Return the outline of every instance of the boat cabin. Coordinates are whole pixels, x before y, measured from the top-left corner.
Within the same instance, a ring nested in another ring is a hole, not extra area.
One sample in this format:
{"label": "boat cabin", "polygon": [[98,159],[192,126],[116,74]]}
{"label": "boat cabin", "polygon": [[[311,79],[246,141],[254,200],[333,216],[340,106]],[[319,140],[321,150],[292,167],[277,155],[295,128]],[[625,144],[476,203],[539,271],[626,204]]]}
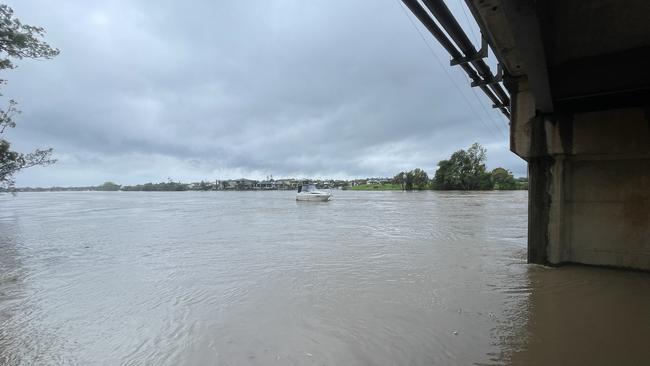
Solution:
{"label": "boat cabin", "polygon": [[298,187],[298,193],[305,192],[305,193],[312,192],[316,191],[317,190],[315,185],[313,184],[305,184],[303,185]]}

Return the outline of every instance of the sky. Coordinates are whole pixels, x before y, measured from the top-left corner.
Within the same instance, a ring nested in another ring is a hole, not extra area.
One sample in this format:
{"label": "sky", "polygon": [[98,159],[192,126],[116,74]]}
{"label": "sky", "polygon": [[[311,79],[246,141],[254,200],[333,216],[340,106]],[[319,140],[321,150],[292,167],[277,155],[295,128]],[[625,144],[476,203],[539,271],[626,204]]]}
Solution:
{"label": "sky", "polygon": [[[526,176],[526,163],[508,150],[508,120],[496,110],[479,90],[472,90],[463,71],[449,65],[449,55],[397,0],[249,0],[227,1],[118,0],[92,1],[6,0],[22,22],[47,28],[46,41],[62,52],[53,60],[19,60],[17,70],[4,70],[3,104],[9,97],[19,101],[18,127],[5,134],[19,152],[52,146],[57,163],[51,166],[31,168],[16,175],[17,186],[71,186],[94,185],[109,181],[126,184],[171,180],[189,182],[202,180],[275,177],[344,178],[393,176],[400,171],[421,168],[433,176],[438,161],[477,141],[488,149],[488,168],[505,167],[518,176]],[[461,0],[446,1],[472,40],[478,42],[479,31]]]}

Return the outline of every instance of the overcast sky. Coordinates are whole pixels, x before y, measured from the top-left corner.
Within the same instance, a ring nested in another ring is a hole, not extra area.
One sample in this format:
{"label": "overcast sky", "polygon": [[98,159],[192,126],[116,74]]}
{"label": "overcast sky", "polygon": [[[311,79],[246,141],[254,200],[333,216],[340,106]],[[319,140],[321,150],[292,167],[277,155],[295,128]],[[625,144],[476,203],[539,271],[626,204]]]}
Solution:
{"label": "overcast sky", "polygon": [[[478,89],[473,92],[461,69],[449,67],[447,54],[429,34],[422,30],[433,52],[416,31],[398,0],[254,0],[206,1],[139,0],[89,1],[13,0],[7,2],[23,22],[47,28],[47,41],[62,51],[56,59],[47,61],[18,61],[19,69],[5,71],[2,77],[8,79],[3,98],[15,98],[24,112],[18,118],[18,127],[7,134],[16,149],[24,151],[39,147],[53,147],[58,163],[52,166],[27,170],[17,176],[17,186],[92,185],[110,180],[123,184],[167,180],[195,181],[205,179],[284,177],[349,177],[392,176],[399,171],[420,167],[433,175],[438,161],[476,141],[488,148],[488,168],[504,166],[518,175],[525,175],[525,163],[508,150],[507,121]],[[463,12],[460,0],[446,1],[473,40],[479,33]]]}

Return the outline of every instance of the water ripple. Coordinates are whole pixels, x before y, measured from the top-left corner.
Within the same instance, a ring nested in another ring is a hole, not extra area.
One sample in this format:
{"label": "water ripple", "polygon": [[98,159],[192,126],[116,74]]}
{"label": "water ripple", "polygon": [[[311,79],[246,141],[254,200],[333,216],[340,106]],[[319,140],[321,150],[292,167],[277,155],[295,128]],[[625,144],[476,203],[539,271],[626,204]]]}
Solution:
{"label": "water ripple", "polygon": [[[356,365],[379,364],[526,364],[545,359],[536,345],[558,335],[552,324],[585,324],[586,317],[619,310],[639,325],[626,329],[626,333],[647,340],[648,277],[641,274],[616,274],[585,268],[551,269],[526,265],[526,192],[336,192],[334,201],[314,205],[294,202],[293,192],[191,192],[176,193],[96,192],[23,194],[0,198],[0,365],[33,364],[75,364],[174,365],[178,364],[301,365],[305,364]],[[646,346],[631,342],[626,349],[631,357],[642,353]],[[581,349],[577,336],[562,341]],[[585,315],[567,310],[587,305]],[[617,304],[616,299],[633,299],[633,305]]]}

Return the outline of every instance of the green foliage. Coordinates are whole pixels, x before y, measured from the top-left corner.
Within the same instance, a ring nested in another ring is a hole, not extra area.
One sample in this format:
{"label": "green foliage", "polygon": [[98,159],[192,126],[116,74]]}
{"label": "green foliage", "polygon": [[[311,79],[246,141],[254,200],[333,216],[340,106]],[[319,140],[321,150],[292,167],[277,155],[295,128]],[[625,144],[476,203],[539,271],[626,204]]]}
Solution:
{"label": "green foliage", "polygon": [[[0,138],[0,188],[8,189],[14,186],[14,182],[13,175],[20,170],[34,166],[52,164],[57,160],[50,158],[52,149],[39,150],[38,149],[30,153],[21,153],[11,150],[11,145],[7,140]],[[0,121],[0,134],[7,125],[3,125],[3,121]]]}
{"label": "green foliage", "polygon": [[[41,40],[45,32],[43,28],[27,25],[13,17],[13,11],[9,6],[0,4],[0,70],[16,68],[11,59],[21,59],[25,58],[40,59],[49,59],[59,54],[59,50],[51,47]],[[21,170],[32,166],[52,164],[57,160],[51,158],[52,149],[38,149],[30,153],[21,153],[11,150],[11,144],[6,140],[0,137],[0,188],[8,189],[14,185],[13,175]],[[20,113],[14,100],[9,100],[7,108],[0,111],[0,135],[4,134],[7,128],[15,128],[16,124],[13,117]],[[6,80],[0,79],[0,84],[6,84]]]}
{"label": "green foliage", "polygon": [[97,187],[96,190],[101,191],[119,191],[121,187],[121,186],[112,182],[105,182],[105,183]]}
{"label": "green foliage", "polygon": [[405,185],[407,173],[405,172],[401,172],[394,176],[391,183],[399,185],[403,191],[405,189]]}
{"label": "green foliage", "polygon": [[514,177],[511,172],[503,168],[499,167],[493,170],[491,174],[494,182],[494,189],[499,190],[512,190],[517,189],[518,185]]}
{"label": "green foliage", "polygon": [[413,190],[414,185],[413,182],[413,175],[411,171],[410,171],[406,173],[404,180],[404,189],[407,190]]}
{"label": "green foliage", "polygon": [[212,189],[212,188],[211,184],[204,181],[201,181],[200,184],[200,190],[205,191]]}
{"label": "green foliage", "polygon": [[414,189],[419,190],[423,190],[428,188],[429,184],[429,178],[426,172],[419,168],[417,168],[407,173],[406,182],[406,190],[412,190]]}
{"label": "green foliage", "polygon": [[0,69],[10,69],[16,67],[9,58],[14,58],[19,59],[28,58],[39,59],[37,58],[51,59],[59,54],[59,50],[51,47],[40,39],[46,34],[44,28],[24,24],[18,19],[13,17],[13,9],[6,5],[0,3],[0,50],[7,55],[0,59]]}
{"label": "green foliage", "polygon": [[365,184],[349,187],[349,190],[372,191],[398,190],[402,190],[403,189],[402,185],[398,184],[388,183],[384,183],[386,184]]}
{"label": "green foliage", "polygon": [[516,179],[516,189],[521,190],[528,190],[529,185],[528,180],[529,179],[525,177],[521,177]]}
{"label": "green foliage", "polygon": [[404,190],[423,190],[429,188],[429,178],[426,172],[419,168],[414,169],[414,170],[406,172],[401,172],[394,176],[392,180],[392,184],[398,185]]}
{"label": "green foliage", "polygon": [[122,189],[124,191],[185,191],[188,189],[187,185],[179,182],[167,181],[169,182],[154,183],[150,183],[142,184],[131,186],[123,186]]}
{"label": "green foliage", "polygon": [[476,142],[467,151],[462,149],[452,154],[449,160],[443,160],[438,163],[438,168],[433,180],[434,188],[442,190],[491,190],[494,185],[491,174],[486,171],[485,163],[486,159],[486,149]]}

